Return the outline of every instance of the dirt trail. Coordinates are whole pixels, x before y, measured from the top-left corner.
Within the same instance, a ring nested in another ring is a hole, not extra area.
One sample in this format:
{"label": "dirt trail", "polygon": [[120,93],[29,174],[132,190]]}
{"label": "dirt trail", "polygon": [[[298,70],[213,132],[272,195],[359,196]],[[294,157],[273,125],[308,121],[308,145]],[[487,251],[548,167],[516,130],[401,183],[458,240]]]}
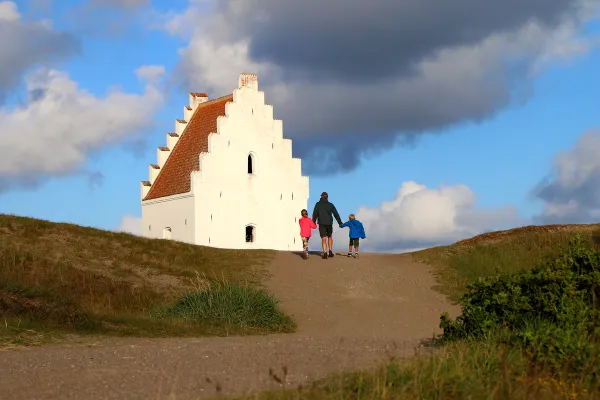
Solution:
{"label": "dirt trail", "polygon": [[431,289],[434,281],[426,266],[413,261],[409,255],[362,254],[359,260],[338,255],[332,259],[323,260],[315,256],[304,262],[297,254],[279,253],[270,268],[272,275],[267,287],[281,300],[283,309],[294,316],[299,325],[299,333],[250,337],[175,339],[101,339],[92,344],[49,346],[0,352],[0,399],[194,399],[247,393],[252,390],[272,389],[279,386],[269,373],[270,368],[280,378],[284,377],[287,385],[294,386],[337,372],[377,366],[391,356],[410,356],[421,339],[428,338],[438,331],[439,316],[442,311],[457,312],[444,297]]}

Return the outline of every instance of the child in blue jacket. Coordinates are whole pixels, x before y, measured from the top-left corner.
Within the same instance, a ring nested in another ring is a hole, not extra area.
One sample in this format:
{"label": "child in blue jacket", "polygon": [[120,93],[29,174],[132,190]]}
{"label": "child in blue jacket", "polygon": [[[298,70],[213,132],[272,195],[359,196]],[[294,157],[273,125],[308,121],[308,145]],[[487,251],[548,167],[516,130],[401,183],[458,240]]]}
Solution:
{"label": "child in blue jacket", "polygon": [[[348,257],[352,256],[358,257],[359,239],[365,239],[366,237],[365,231],[362,223],[356,219],[354,214],[350,214],[349,217],[349,221],[348,221],[341,225],[341,227],[350,227],[349,236],[349,248]],[[355,251],[354,255],[352,254],[352,250],[353,246]]]}

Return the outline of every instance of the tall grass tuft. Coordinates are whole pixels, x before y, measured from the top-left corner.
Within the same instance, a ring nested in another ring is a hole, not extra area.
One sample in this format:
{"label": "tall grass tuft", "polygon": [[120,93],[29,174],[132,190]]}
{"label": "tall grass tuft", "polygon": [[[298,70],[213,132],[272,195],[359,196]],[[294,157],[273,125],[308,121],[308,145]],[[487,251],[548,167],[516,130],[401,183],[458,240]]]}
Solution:
{"label": "tall grass tuft", "polygon": [[186,295],[169,307],[163,309],[160,313],[161,317],[182,319],[187,322],[199,324],[210,324],[223,327],[234,328],[238,331],[254,331],[289,332],[295,330],[295,325],[291,318],[284,314],[278,307],[278,302],[273,296],[262,289],[245,284],[234,283],[221,278],[209,280],[204,288]]}

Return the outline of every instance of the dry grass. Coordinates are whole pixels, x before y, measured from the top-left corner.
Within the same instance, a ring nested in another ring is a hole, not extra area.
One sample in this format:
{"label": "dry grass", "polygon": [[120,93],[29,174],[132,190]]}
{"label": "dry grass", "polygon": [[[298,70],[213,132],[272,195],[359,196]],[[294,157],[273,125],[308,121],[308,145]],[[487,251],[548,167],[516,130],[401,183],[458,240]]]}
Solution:
{"label": "dry grass", "polygon": [[259,288],[265,275],[263,267],[275,254],[270,251],[252,251],[224,250],[185,244],[171,241],[146,239],[127,234],[0,214],[0,344],[36,343],[56,336],[61,332],[96,332],[125,335],[185,335],[243,333],[243,329],[207,324],[191,324],[184,321],[151,318],[151,310],[171,304],[179,298],[207,285],[207,277],[214,277],[238,287],[248,284]]}
{"label": "dry grass", "polygon": [[[594,399],[600,397],[600,389],[592,377],[582,375],[575,379],[564,377],[551,377],[531,364],[518,349],[511,348],[491,342],[459,343],[449,345],[434,352],[426,352],[418,357],[402,360],[394,360],[376,370],[342,374],[302,387],[292,389],[271,391],[245,397],[244,400],[339,400],[392,400],[451,399],[494,400],[507,399],[524,400]],[[281,383],[286,378],[271,375],[274,383]]]}

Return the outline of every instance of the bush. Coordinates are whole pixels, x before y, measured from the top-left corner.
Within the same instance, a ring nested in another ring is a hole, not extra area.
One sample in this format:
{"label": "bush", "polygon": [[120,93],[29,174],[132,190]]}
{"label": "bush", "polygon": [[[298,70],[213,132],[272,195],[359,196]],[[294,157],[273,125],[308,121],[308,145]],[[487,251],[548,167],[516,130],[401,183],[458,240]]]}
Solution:
{"label": "bush", "polygon": [[570,241],[569,248],[559,257],[546,261],[542,266],[515,273],[482,278],[467,286],[468,292],[461,297],[462,314],[454,321],[445,313],[441,316],[440,325],[443,330],[442,341],[471,340],[491,337],[522,347],[526,354],[533,360],[555,368],[563,368],[566,364],[576,370],[583,365],[587,365],[597,352],[598,324],[598,296],[600,292],[600,251],[585,246],[581,237],[577,235]]}
{"label": "bush", "polygon": [[183,297],[170,307],[164,309],[159,313],[164,317],[182,319],[187,322],[207,324],[236,328],[236,330],[266,330],[278,332],[291,332],[296,328],[292,320],[279,309],[278,302],[272,295],[261,289],[246,285],[239,285],[223,279],[214,279],[209,281],[206,287]]}

